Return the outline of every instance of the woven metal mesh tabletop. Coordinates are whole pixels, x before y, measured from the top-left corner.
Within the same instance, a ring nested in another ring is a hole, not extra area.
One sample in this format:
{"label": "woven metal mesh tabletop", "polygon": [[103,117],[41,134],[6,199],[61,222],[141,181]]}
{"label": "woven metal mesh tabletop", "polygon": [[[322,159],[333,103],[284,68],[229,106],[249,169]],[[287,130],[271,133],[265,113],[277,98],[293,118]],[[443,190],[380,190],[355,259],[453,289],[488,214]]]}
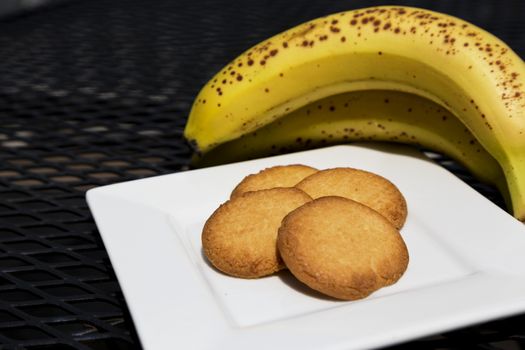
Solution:
{"label": "woven metal mesh tabletop", "polygon": [[[107,255],[84,199],[85,191],[96,186],[179,171],[187,168],[191,152],[183,140],[182,131],[193,99],[200,88],[215,72],[238,54],[263,39],[304,21],[333,12],[372,5],[387,4],[392,1],[262,1],[241,4],[225,1],[193,0],[157,0],[141,1],[77,0],[0,20],[0,344],[0,348],[57,349],[140,349],[127,308]],[[525,57],[525,2],[521,1],[399,1],[395,3],[429,8],[462,17],[494,33],[508,43],[521,57]],[[486,349],[525,349],[525,314],[401,344],[398,348],[431,349],[475,348]],[[445,157],[434,155],[435,159],[500,206],[503,201],[493,188],[476,182],[467,172]]]}

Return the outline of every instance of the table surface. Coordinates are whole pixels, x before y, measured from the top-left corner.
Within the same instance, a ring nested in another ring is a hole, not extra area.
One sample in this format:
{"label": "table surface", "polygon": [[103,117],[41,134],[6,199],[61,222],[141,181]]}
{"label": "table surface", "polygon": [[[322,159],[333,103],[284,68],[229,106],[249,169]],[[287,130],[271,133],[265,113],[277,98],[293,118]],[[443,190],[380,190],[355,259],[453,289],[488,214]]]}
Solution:
{"label": "table surface", "polygon": [[[389,1],[263,1],[237,5],[228,1],[192,0],[120,0],[74,0],[54,6],[0,20],[0,340],[1,348],[54,349],[139,349],[140,345],[118,283],[84,198],[85,191],[93,187],[187,169],[191,151],[181,137],[190,106],[199,89],[215,72],[245,49],[270,36],[304,21],[330,13],[360,7],[393,3]],[[494,33],[509,44],[521,57],[525,57],[525,1],[403,1],[396,4],[424,7],[458,16]],[[417,340],[395,347],[401,349],[451,349],[456,348],[525,349],[525,314],[507,318]],[[435,159],[495,203],[502,205],[502,199],[492,187],[479,183],[464,169],[445,157],[433,154]]]}

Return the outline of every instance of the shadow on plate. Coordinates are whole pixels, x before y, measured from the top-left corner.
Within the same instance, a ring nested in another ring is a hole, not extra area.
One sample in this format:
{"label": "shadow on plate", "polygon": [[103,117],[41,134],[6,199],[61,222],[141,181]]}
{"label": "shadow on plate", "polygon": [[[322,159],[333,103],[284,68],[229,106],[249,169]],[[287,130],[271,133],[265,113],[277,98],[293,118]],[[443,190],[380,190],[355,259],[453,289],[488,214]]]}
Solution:
{"label": "shadow on plate", "polygon": [[276,274],[280,280],[284,282],[288,286],[297,291],[307,296],[323,300],[333,301],[340,302],[344,302],[321,293],[309,287],[295,278],[289,270],[281,270]]}
{"label": "shadow on plate", "polygon": [[[289,270],[285,269],[278,272],[269,276],[259,278],[259,280],[269,278],[271,278],[275,276],[279,278],[284,284],[298,292],[307,296],[323,300],[336,301],[341,301],[334,298],[325,295],[309,287],[301,282],[293,276]],[[222,275],[234,278],[236,278],[225,273],[216,268],[207,258],[205,254],[203,249],[201,247],[201,257],[206,265],[216,272]]]}

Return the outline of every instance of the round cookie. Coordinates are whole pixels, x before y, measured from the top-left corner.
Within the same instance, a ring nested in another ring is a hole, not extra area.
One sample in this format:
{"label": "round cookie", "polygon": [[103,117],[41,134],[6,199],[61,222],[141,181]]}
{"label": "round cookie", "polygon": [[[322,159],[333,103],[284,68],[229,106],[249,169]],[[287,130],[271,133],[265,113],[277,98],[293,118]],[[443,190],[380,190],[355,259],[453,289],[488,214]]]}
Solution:
{"label": "round cookie", "polygon": [[231,198],[233,198],[249,191],[254,191],[279,187],[292,187],[306,177],[318,171],[317,169],[305,165],[297,164],[290,165],[276,166],[264,169],[258,173],[246,176],[234,189],[231,194]]}
{"label": "round cookie", "polygon": [[350,168],[333,168],[319,171],[305,178],[295,186],[307,193],[314,199],[325,196],[339,196],[354,200],[363,204],[375,210],[387,218],[395,227],[399,229],[403,227],[407,216],[407,205],[405,199],[402,194],[396,186],[388,180],[381,176],[367,171]]}
{"label": "round cookie", "polygon": [[312,199],[302,191],[294,188],[277,188],[265,190],[249,192],[231,199],[220,206],[210,217],[206,222],[201,237],[204,252],[209,261],[219,270],[229,275],[245,278],[256,278],[269,275],[285,267],[277,251],[276,242],[278,229],[283,218],[291,211]]}
{"label": "round cookie", "polygon": [[315,290],[338,299],[353,300],[364,298],[380,288],[394,283],[399,279],[407,268],[409,257],[405,243],[396,228],[383,216],[366,206],[343,197],[329,196],[313,200],[291,212],[284,218],[278,233],[278,249],[287,267],[296,278]]}

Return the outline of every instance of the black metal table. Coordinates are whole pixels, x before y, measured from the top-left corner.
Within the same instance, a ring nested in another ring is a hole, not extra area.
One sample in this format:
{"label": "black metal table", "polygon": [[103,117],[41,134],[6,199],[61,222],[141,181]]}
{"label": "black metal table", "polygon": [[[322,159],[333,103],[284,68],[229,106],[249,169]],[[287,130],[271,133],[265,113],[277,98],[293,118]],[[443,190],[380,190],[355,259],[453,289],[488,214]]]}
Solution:
{"label": "black metal table", "polygon": [[[225,1],[195,0],[120,0],[76,0],[49,8],[0,20],[0,344],[2,349],[135,349],[140,347],[116,278],[84,199],[85,190],[96,186],[179,171],[187,168],[191,152],[181,137],[192,101],[199,89],[217,70],[245,49],[263,39],[304,21],[333,12],[372,5],[394,3],[390,1],[263,1],[241,4]],[[492,32],[504,40],[521,56],[525,58],[525,1],[416,1],[396,1],[396,3],[433,9],[462,17]],[[475,348],[486,349],[525,349],[525,314],[402,344],[399,348],[428,349]],[[437,155],[436,160],[453,171],[467,183],[498,204],[503,203],[494,188],[476,182],[466,171],[444,157]]]}

